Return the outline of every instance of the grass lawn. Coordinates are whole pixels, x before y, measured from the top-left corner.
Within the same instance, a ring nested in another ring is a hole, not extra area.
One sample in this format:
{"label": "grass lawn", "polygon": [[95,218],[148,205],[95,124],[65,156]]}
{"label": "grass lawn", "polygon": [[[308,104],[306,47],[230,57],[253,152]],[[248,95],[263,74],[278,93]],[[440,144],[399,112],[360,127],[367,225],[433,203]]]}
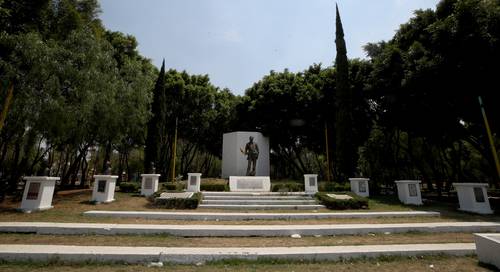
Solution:
{"label": "grass lawn", "polygon": [[201,265],[175,265],[167,264],[161,268],[148,268],[144,265],[97,264],[75,264],[69,265],[61,263],[0,263],[0,271],[7,272],[32,271],[33,272],[64,272],[68,271],[89,272],[102,271],[106,272],[117,271],[125,272],[146,271],[166,271],[183,272],[194,271],[198,272],[213,271],[281,271],[285,272],[300,271],[313,271],[317,272],[328,271],[344,272],[345,271],[374,271],[378,272],[403,271],[410,271],[414,272],[429,271],[459,272],[464,271],[492,271],[480,265],[476,257],[472,256],[459,257],[437,256],[421,256],[419,257],[386,257],[374,259],[348,260],[336,262],[315,262],[310,263],[275,261],[228,261],[218,262]]}
{"label": "grass lawn", "polygon": [[[54,208],[46,211],[25,214],[15,211],[21,204],[8,199],[0,204],[0,221],[15,221],[68,222],[123,223],[158,224],[192,224],[193,221],[165,220],[154,220],[134,218],[109,218],[82,216],[83,212],[91,210],[168,211],[184,211],[182,210],[168,210],[151,207],[146,198],[125,193],[115,192],[116,201],[108,204],[95,205],[90,203],[91,191],[87,190],[74,193],[60,192],[54,196],[53,204]],[[419,207],[401,205],[397,199],[392,197],[372,197],[369,201],[370,210],[345,210],[354,212],[358,211],[393,211],[416,210],[438,211],[442,213],[441,217],[376,218],[364,219],[330,219],[308,220],[279,221],[271,220],[236,221],[194,221],[198,224],[312,224],[357,223],[433,222],[448,221],[495,221],[500,222],[500,216],[496,215],[490,216],[475,215],[456,211],[453,205],[440,204],[426,205]],[[192,212],[228,212],[230,211],[197,209],[198,210],[186,210]],[[317,212],[343,212],[324,209]],[[304,211],[284,211],[288,212],[306,212]],[[264,211],[268,212],[284,212],[282,211]],[[265,212],[263,211],[246,211],[250,212]]]}
{"label": "grass lawn", "polygon": [[377,234],[355,235],[326,236],[318,237],[305,236],[299,239],[288,237],[177,237],[165,235],[115,235],[111,236],[99,235],[47,235],[25,234],[14,234],[4,233],[0,234],[0,244],[35,244],[44,245],[49,244],[53,245],[110,246],[147,246],[170,247],[275,247],[326,246],[355,245],[409,244],[426,243],[474,243],[473,236],[471,233],[425,233],[411,232],[402,234]]}

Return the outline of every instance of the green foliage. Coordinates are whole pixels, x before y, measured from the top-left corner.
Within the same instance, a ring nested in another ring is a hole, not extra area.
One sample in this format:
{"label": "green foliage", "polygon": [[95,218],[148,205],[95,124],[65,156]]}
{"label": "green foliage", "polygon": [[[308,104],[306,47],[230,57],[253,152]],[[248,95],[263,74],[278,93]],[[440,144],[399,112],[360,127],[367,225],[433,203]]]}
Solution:
{"label": "green foliage", "polygon": [[[153,69],[151,63],[138,55],[134,56],[116,53],[114,46],[118,46],[101,37],[102,28],[97,17],[98,5],[96,0],[68,1],[50,3],[58,6],[49,6],[49,1],[37,1],[36,5],[28,1],[7,1],[1,7],[7,16],[0,19],[5,21],[5,32],[0,33],[0,81],[14,81],[14,99],[0,142],[2,150],[9,150],[9,156],[1,156],[1,172],[6,173],[10,189],[14,188],[22,175],[30,175],[41,170],[42,165],[53,167],[53,175],[61,176],[63,185],[76,182],[79,175],[84,182],[93,165],[97,167],[96,157],[87,162],[86,157],[100,145],[108,147],[99,154],[109,158],[113,147],[120,152],[119,167],[113,168],[121,173],[131,148],[143,142],[143,127],[149,115],[148,108]],[[117,63],[118,54],[121,64]]]}
{"label": "green foliage", "polygon": [[318,191],[323,192],[337,192],[350,191],[350,183],[329,182],[328,182],[318,182]]}
{"label": "green foliage", "polygon": [[272,192],[304,192],[304,185],[303,183],[289,182],[284,182],[286,183],[282,183],[274,184],[272,186]]}
{"label": "green foliage", "polygon": [[169,209],[196,209],[201,201],[202,197],[201,193],[195,193],[191,198],[185,199],[175,198],[165,199],[155,198],[153,204],[155,207]]}
{"label": "green foliage", "polygon": [[[135,176],[148,169],[152,160],[165,180],[171,174],[174,123],[178,119],[177,173],[185,177],[188,172],[202,172],[204,177],[220,174],[222,133],[239,130],[260,131],[271,139],[271,177],[301,179],[304,173],[317,173],[323,181],[328,167],[332,167],[337,181],[342,182],[356,170],[371,178],[374,189],[402,178],[421,179],[432,189],[435,181],[439,193],[450,188],[453,181],[478,180],[492,183],[498,181],[476,98],[482,95],[498,149],[500,107],[495,107],[495,101],[500,101],[499,92],[491,91],[491,86],[498,86],[498,61],[500,57],[500,3],[496,0],[442,0],[435,10],[419,10],[407,23],[403,24],[391,40],[369,43],[365,47],[370,60],[347,60],[343,29],[338,10],[336,14],[336,39],[337,55],[334,68],[314,64],[302,72],[272,71],[248,89],[244,96],[235,96],[227,89],[220,89],[213,85],[207,75],[191,75],[184,71],[159,71],[137,51],[137,40],[129,35],[104,29],[98,18],[99,9],[98,0],[12,1],[0,0],[0,82],[15,82],[13,103],[0,136],[0,171],[13,191],[23,176],[39,172],[48,166],[53,167],[53,175],[61,176],[63,185],[75,184],[76,179],[84,181],[92,174],[101,171],[104,160],[112,159],[114,172]],[[329,128],[332,166],[326,166],[324,124]],[[335,185],[320,185],[320,190],[343,190]],[[207,188],[221,190],[222,185]]]}
{"label": "green foliage", "polygon": [[346,193],[354,198],[344,200],[331,198],[325,193],[316,193],[316,197],[320,202],[320,203],[329,209],[335,210],[356,209],[368,209],[368,199],[363,197],[358,196],[351,193]]}
{"label": "green foliage", "polygon": [[287,70],[278,73],[273,71],[246,91],[245,95],[237,106],[238,118],[239,122],[234,130],[241,130],[260,131],[271,139],[279,139],[279,141],[270,141],[272,151],[271,158],[273,164],[272,175],[277,178],[293,178],[298,179],[302,177],[303,173],[322,171],[324,159],[316,154],[323,153],[324,133],[323,128],[325,123],[322,119],[323,101],[323,91],[331,87],[331,69],[322,69],[320,65],[314,65],[302,73],[292,73]]}
{"label": "green foliage", "polygon": [[338,7],[336,5],[336,37],[335,41],[337,54],[335,62],[336,78],[335,136],[335,161],[338,166],[336,175],[339,180],[344,181],[353,176],[355,169],[355,159],[356,149],[352,140],[353,130],[352,124],[354,123],[352,111],[353,109],[353,97],[349,79],[349,66],[343,29]]}
{"label": "green foliage", "polygon": [[415,12],[415,16],[400,27],[393,39],[369,46],[373,70],[367,83],[376,125],[369,140],[361,150],[360,166],[364,173],[374,178],[375,183],[388,183],[397,178],[422,178],[433,189],[432,182],[436,181],[438,193],[451,188],[451,182],[467,180],[478,180],[498,183],[484,128],[477,100],[478,95],[489,103],[486,107],[492,128],[499,133],[498,119],[490,116],[500,116],[499,108],[492,105],[500,99],[498,92],[490,92],[491,86],[498,86],[498,60],[500,56],[500,2],[487,0],[440,1],[436,10],[420,10]]}
{"label": "green foliage", "polygon": [[201,183],[200,186],[200,190],[203,191],[214,191],[218,192],[229,191],[229,188],[227,184],[207,184]]}
{"label": "green foliage", "polygon": [[135,182],[121,182],[119,186],[121,192],[130,193],[135,193],[139,191],[141,187],[141,186],[139,183]]}
{"label": "green foliage", "polygon": [[166,121],[166,111],[165,84],[165,61],[163,61],[153,92],[153,99],[151,108],[153,116],[149,121],[147,125],[147,134],[145,150],[144,167],[145,171],[149,173],[152,171],[152,162],[155,165],[165,165],[165,156],[159,156],[159,151],[162,147],[161,143],[162,135],[165,135],[166,131],[165,125]]}
{"label": "green foliage", "polygon": [[163,190],[172,191],[176,191],[180,189],[179,187],[180,187],[178,183],[161,183],[161,187]]}

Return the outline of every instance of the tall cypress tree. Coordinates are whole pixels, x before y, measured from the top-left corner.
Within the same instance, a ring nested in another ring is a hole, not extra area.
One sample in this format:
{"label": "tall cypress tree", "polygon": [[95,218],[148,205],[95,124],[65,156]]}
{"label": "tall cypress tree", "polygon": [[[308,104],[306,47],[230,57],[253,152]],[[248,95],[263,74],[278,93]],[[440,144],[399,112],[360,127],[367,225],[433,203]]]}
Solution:
{"label": "tall cypress tree", "polygon": [[352,176],[355,168],[354,159],[356,151],[351,140],[353,136],[352,103],[352,97],[349,80],[349,71],[346,46],[344,38],[344,33],[338,7],[338,5],[336,5],[336,55],[335,67],[336,77],[336,96],[335,103],[336,107],[335,122],[336,133],[335,134],[335,155],[337,166],[337,178],[344,180]]}
{"label": "tall cypress tree", "polygon": [[166,105],[165,94],[165,62],[164,59],[153,91],[152,112],[153,116],[149,121],[147,127],[147,134],[144,161],[144,168],[147,174],[151,171],[151,162],[155,163],[156,167],[158,167],[159,163],[160,136],[164,133],[165,119],[166,112],[164,109]]}

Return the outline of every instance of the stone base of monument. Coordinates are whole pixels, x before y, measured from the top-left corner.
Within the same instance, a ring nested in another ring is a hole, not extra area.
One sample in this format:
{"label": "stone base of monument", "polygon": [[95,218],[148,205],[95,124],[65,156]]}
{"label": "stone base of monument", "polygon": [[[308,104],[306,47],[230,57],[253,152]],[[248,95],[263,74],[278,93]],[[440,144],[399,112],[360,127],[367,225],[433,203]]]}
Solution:
{"label": "stone base of monument", "polygon": [[306,174],[305,173],[304,178],[305,191],[313,194],[318,192],[317,174]]}
{"label": "stone base of monument", "polygon": [[398,196],[400,201],[405,204],[416,205],[421,205],[423,204],[421,195],[420,186],[421,181],[419,180],[398,180],[394,182],[398,185],[397,186]]}
{"label": "stone base of monument", "polygon": [[500,233],[475,233],[474,237],[476,248],[476,253],[480,262],[488,264],[493,265],[498,269],[500,269]]}
{"label": "stone base of monument", "polygon": [[369,197],[369,184],[368,186],[369,179],[367,178],[349,178],[350,183],[351,191],[352,192],[359,196],[365,197]]}
{"label": "stone base of monument", "polygon": [[160,174],[141,174],[142,179],[141,186],[141,195],[145,196],[149,196],[153,194],[158,191],[158,185]]}
{"label": "stone base of monument", "polygon": [[452,183],[457,192],[460,207],[459,210],[475,213],[482,214],[492,214],[493,212],[491,209],[490,204],[488,199],[487,190],[488,184],[484,183]]}
{"label": "stone base of monument", "polygon": [[114,201],[114,195],[116,183],[118,176],[106,175],[94,175],[95,182],[94,183],[91,201],[97,204],[104,203],[109,203]]}
{"label": "stone base of monument", "polygon": [[230,190],[232,192],[271,192],[271,184],[269,176],[230,176],[229,180]]}
{"label": "stone base of monument", "polygon": [[33,176],[31,177],[25,177],[26,183],[21,206],[19,210],[26,213],[29,213],[33,211],[40,211],[49,209],[53,208],[52,204],[53,194],[54,194],[55,182],[59,180],[59,177]]}

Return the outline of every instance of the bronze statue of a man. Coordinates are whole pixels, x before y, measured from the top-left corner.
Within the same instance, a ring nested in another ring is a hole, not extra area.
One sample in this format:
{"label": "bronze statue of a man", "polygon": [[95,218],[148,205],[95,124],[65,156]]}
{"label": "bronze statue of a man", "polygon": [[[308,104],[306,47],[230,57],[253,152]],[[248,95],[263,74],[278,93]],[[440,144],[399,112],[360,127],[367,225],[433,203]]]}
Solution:
{"label": "bronze statue of a man", "polygon": [[258,158],[259,154],[259,149],[257,144],[253,142],[254,138],[255,137],[249,136],[249,141],[245,146],[244,154],[247,155],[247,162],[248,160],[246,176],[255,176],[256,172],[256,162]]}

